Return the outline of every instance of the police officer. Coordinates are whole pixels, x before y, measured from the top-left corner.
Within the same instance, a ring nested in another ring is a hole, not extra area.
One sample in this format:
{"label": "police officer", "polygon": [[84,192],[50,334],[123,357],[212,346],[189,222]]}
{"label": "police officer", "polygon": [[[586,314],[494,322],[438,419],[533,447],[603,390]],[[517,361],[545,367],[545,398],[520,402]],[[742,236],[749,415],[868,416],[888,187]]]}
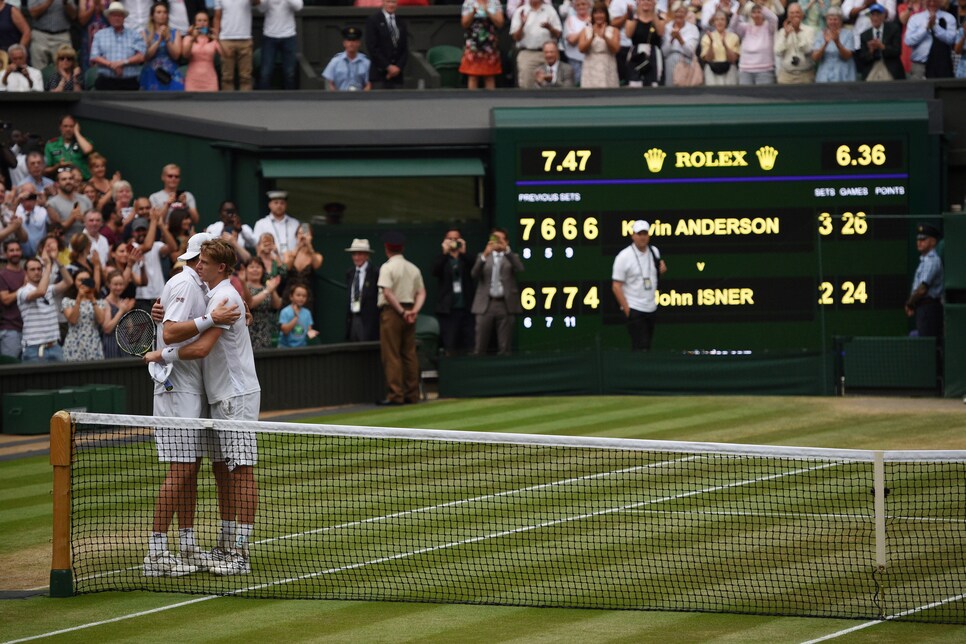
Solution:
{"label": "police officer", "polygon": [[920,262],[914,277],[910,294],[905,306],[906,316],[915,318],[916,329],[919,337],[942,337],[943,310],[941,300],[944,290],[944,277],[942,263],[936,251],[936,247],[941,234],[936,228],[928,224],[918,224],[916,245],[920,255]]}
{"label": "police officer", "polygon": [[360,52],[362,33],[360,29],[351,26],[342,29],[344,51],[334,56],[321,74],[326,81],[326,88],[333,91],[367,91],[371,89],[369,78],[370,60],[366,55]]}

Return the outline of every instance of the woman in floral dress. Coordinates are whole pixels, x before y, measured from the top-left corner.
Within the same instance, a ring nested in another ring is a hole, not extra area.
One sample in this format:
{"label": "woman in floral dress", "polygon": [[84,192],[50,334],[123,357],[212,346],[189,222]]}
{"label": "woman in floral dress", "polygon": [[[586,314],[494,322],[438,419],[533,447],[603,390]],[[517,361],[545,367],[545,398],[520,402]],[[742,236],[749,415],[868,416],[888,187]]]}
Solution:
{"label": "woman in floral dress", "polygon": [[459,71],[468,77],[467,84],[468,89],[477,89],[483,77],[485,89],[495,89],[497,75],[502,73],[501,59],[497,39],[497,30],[501,29],[505,22],[505,16],[499,0],[464,0],[461,13],[461,24],[465,31],[465,47]]}
{"label": "woman in floral dress", "polygon": [[278,311],[281,307],[282,301],[277,291],[281,279],[279,275],[264,281],[265,271],[262,262],[255,257],[247,262],[244,270],[245,284],[251,297],[251,309],[253,320],[250,330],[252,345],[255,349],[275,346],[274,340],[278,334]]}
{"label": "woman in floral dress", "polygon": [[105,317],[103,301],[96,300],[94,280],[90,272],[86,269],[78,272],[74,277],[74,283],[72,297],[65,297],[62,301],[62,310],[67,320],[69,327],[63,346],[64,361],[68,362],[104,360],[100,329]]}

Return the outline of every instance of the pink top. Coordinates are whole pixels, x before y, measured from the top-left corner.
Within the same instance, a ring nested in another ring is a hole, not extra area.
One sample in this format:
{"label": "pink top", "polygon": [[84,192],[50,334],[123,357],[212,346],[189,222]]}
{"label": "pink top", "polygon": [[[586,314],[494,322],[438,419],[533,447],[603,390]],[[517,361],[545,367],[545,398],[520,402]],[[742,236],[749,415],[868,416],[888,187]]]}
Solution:
{"label": "pink top", "polygon": [[185,77],[185,91],[206,91],[213,92],[219,90],[219,81],[214,63],[214,58],[219,49],[219,45],[217,41],[208,38],[203,41],[196,40],[192,47]]}
{"label": "pink top", "polygon": [[766,72],[774,69],[774,38],[778,23],[777,16],[767,8],[763,8],[762,12],[765,18],[761,25],[755,25],[751,18],[739,19],[738,12],[733,15],[729,28],[741,37],[741,46],[739,64],[739,70],[747,72]]}

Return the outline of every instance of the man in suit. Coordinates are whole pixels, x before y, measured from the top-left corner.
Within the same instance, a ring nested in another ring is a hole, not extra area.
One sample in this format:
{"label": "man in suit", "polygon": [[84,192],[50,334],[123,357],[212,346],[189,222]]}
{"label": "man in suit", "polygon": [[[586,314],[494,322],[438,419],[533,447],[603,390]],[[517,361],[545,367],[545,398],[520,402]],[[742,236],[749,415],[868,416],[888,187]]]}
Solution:
{"label": "man in suit", "polygon": [[905,73],[901,60],[901,26],[893,22],[885,22],[886,10],[881,4],[871,4],[868,10],[871,27],[860,34],[860,46],[858,52],[858,70],[863,80],[870,81],[897,80],[905,78]]}
{"label": "man in suit", "polygon": [[378,290],[377,285],[379,270],[371,261],[372,251],[368,239],[353,239],[352,245],[344,250],[350,253],[354,266],[347,270],[345,279],[349,298],[346,320],[346,340],[350,342],[371,341],[379,341],[379,312],[377,304]]}
{"label": "man in suit", "polygon": [[470,274],[476,282],[476,290],[471,311],[476,315],[476,354],[481,355],[487,353],[491,335],[495,328],[499,355],[510,355],[515,315],[522,312],[519,289],[515,275],[524,270],[522,260],[509,248],[507,231],[501,228],[494,228],[484,250],[477,258]]}
{"label": "man in suit", "polygon": [[403,73],[408,57],[408,40],[405,22],[396,16],[397,0],[383,0],[383,9],[367,18],[365,29],[365,42],[368,55],[371,61],[369,76],[373,89],[398,89],[403,87]]}
{"label": "man in suit", "polygon": [[436,314],[440,324],[440,332],[442,345],[447,355],[453,355],[472,350],[475,345],[475,320],[470,310],[474,293],[474,285],[471,275],[473,260],[466,254],[466,244],[458,229],[453,228],[447,231],[441,245],[442,253],[436,257],[431,273],[437,278],[439,287]]}
{"label": "man in suit", "polygon": [[556,43],[548,40],[543,46],[544,64],[538,67],[535,73],[535,82],[537,87],[544,88],[571,88],[575,86],[574,70],[570,64],[560,61],[559,49]]}

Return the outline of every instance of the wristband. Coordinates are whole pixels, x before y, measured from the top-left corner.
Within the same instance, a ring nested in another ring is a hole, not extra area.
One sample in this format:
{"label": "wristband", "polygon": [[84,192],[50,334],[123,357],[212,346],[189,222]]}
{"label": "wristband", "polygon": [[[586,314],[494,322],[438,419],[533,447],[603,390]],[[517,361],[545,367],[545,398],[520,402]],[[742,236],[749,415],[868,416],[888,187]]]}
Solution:
{"label": "wristband", "polygon": [[214,322],[212,318],[208,315],[204,315],[193,319],[196,326],[198,333],[202,333],[213,326],[214,326]]}
{"label": "wristband", "polygon": [[169,364],[179,361],[179,352],[178,348],[172,347],[167,347],[163,349],[161,354],[164,361]]}

